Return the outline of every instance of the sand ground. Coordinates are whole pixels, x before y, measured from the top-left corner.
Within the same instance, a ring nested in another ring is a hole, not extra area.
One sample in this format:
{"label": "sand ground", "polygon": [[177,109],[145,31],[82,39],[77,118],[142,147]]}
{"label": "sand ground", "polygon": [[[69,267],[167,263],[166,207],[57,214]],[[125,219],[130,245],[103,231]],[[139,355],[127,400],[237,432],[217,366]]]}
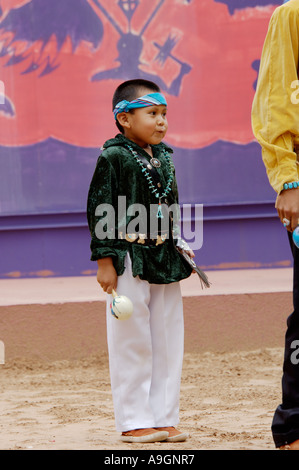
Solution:
{"label": "sand ground", "polygon": [[274,450],[270,429],[273,412],[280,399],[281,364],[283,352],[281,348],[270,349],[224,353],[186,353],[184,363],[181,393],[181,429],[190,433],[190,438],[182,443],[129,444],[121,442],[114,428],[113,407],[110,388],[107,356],[91,357],[85,360],[42,362],[23,360],[12,361],[1,367],[0,382],[0,437],[0,450],[32,450],[130,450],[134,449],[171,450]]}
{"label": "sand ground", "polygon": [[[14,285],[1,280],[3,302],[0,306],[0,337],[6,345],[5,364],[0,365],[0,450],[156,450],[161,451],[184,450],[274,450],[271,429],[273,412],[281,400],[281,383],[285,321],[291,310],[291,271],[283,270],[281,275],[275,270],[272,280],[268,271],[266,278],[269,286],[263,285],[261,271],[247,273],[240,288],[236,280],[242,281],[241,273],[233,273],[234,280],[224,277],[217,292],[194,293],[194,284],[184,290],[185,324],[185,353],[181,391],[180,429],[190,433],[190,438],[182,443],[129,444],[121,442],[115,429],[105,339],[104,304],[88,294],[86,298],[60,299],[55,303],[40,286],[35,291],[37,299],[20,297],[21,285],[25,285],[24,296],[30,292],[28,281]],[[54,279],[55,293],[59,296],[59,281]],[[235,290],[227,292],[226,285],[233,286]],[[251,289],[250,282],[256,280],[256,286]],[[40,304],[42,294],[46,301]],[[61,293],[67,291],[62,284]]]}

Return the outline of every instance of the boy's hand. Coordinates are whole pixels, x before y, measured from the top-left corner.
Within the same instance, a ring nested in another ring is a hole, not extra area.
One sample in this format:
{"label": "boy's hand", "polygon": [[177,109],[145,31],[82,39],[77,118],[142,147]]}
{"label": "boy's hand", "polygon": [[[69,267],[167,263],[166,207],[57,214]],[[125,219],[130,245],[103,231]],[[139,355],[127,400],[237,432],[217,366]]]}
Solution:
{"label": "boy's hand", "polygon": [[195,255],[192,249],[191,248],[188,250],[186,250],[186,252],[190,258],[194,258],[195,256]]}
{"label": "boy's hand", "polygon": [[117,274],[112,261],[112,258],[108,257],[97,261],[98,265],[97,278],[98,283],[100,284],[103,290],[109,294],[112,294],[112,290],[116,290],[117,286]]}
{"label": "boy's hand", "polygon": [[[191,259],[195,257],[195,255],[192,249],[190,247],[190,249],[186,251],[186,252]],[[194,270],[192,271],[193,275],[196,271]]]}
{"label": "boy's hand", "polygon": [[298,224],[299,214],[299,189],[295,189],[290,189],[282,191],[277,198],[276,203],[276,208],[280,219],[283,224],[284,217],[290,221],[290,225],[285,228],[291,232],[296,228]]}

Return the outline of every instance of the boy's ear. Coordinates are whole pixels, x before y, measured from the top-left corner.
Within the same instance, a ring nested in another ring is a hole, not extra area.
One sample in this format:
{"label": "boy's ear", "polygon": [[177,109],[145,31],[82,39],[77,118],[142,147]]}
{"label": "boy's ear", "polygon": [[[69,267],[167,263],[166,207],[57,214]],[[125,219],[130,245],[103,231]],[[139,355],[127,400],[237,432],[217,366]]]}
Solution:
{"label": "boy's ear", "polygon": [[128,113],[124,112],[117,114],[117,119],[120,125],[124,128],[129,128],[130,126],[129,120],[128,117]]}

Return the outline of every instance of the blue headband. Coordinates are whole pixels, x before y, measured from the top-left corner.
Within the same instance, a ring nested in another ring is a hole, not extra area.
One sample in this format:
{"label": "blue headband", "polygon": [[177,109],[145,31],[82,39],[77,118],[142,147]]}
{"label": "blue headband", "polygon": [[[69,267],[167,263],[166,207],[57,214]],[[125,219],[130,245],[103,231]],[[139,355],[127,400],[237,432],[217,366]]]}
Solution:
{"label": "blue headband", "polygon": [[119,102],[115,107],[113,111],[116,120],[117,114],[123,112],[127,112],[133,109],[152,106],[159,105],[163,105],[168,106],[165,97],[160,93],[152,93],[143,96],[134,100],[130,102],[126,100]]}

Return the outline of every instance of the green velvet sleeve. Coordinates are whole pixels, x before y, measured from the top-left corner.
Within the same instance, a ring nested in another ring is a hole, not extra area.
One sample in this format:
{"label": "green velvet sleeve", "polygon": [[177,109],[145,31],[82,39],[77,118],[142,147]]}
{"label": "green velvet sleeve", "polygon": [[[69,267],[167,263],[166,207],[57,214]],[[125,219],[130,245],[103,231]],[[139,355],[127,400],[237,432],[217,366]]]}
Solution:
{"label": "green velvet sleeve", "polygon": [[91,236],[91,260],[94,261],[106,257],[112,257],[116,267],[119,266],[118,275],[123,271],[122,263],[127,251],[127,247],[126,243],[118,238],[115,226],[115,214],[113,211],[117,204],[118,181],[113,166],[109,160],[103,155],[99,157],[93,177],[89,189],[87,207],[87,214],[88,224]]}

